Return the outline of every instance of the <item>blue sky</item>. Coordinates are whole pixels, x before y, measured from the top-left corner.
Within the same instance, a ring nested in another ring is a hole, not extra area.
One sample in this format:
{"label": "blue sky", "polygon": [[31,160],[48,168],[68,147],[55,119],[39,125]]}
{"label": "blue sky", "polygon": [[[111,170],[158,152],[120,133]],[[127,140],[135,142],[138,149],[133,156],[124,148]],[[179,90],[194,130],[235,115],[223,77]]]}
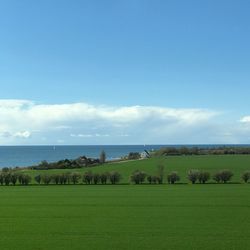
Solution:
{"label": "blue sky", "polygon": [[[223,1],[159,1],[136,0],[120,1],[63,1],[28,1],[0,0],[0,101],[0,113],[2,117],[0,124],[0,144],[113,144],[166,143],[250,143],[250,102],[249,98],[250,90],[250,32],[249,1]],[[68,122],[68,110],[74,109],[76,102],[81,106],[77,108],[76,117],[69,116],[72,122]],[[49,120],[46,112],[60,113],[58,120]],[[38,108],[40,112],[40,117],[32,115]],[[110,118],[114,112],[119,115]],[[198,111],[199,116],[192,120]],[[141,126],[146,127],[142,133]],[[94,110],[94,118],[90,110]],[[14,126],[15,120],[18,124]]]}

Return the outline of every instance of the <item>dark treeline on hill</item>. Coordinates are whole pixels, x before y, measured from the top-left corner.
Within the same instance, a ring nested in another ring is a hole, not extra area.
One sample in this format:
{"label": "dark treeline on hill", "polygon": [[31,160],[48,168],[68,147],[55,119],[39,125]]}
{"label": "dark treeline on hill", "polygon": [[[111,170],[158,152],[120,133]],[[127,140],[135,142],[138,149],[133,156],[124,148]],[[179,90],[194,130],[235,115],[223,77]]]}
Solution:
{"label": "dark treeline on hill", "polygon": [[[70,160],[71,159],[66,159],[55,162],[50,163],[46,161],[42,161],[39,165],[34,166],[27,167],[27,169],[36,170],[40,170],[61,169],[75,169],[80,168],[93,167],[101,165],[107,162],[106,157],[106,152],[102,151],[99,159],[91,158],[85,157],[87,156],[82,156],[76,159]],[[119,159],[115,161],[129,160],[133,160],[140,159],[142,155],[138,152],[130,152],[128,155],[120,159]]]}
{"label": "dark treeline on hill", "polygon": [[188,147],[182,146],[184,147],[165,147],[160,149],[155,152],[155,156],[171,156],[190,155],[229,155],[250,154],[250,147],[229,146],[213,147],[206,147],[202,148],[198,147]]}
{"label": "dark treeline on hill", "polygon": [[87,158],[86,156],[82,156],[77,159],[71,160],[67,159],[56,162],[49,163],[46,161],[42,161],[39,165],[35,166],[27,167],[29,169],[36,170],[40,170],[59,169],[74,169],[86,167],[93,167],[101,164],[102,162],[98,159]]}
{"label": "dark treeline on hill", "polygon": [[130,152],[127,158],[129,159],[127,160],[134,160],[142,158],[141,157],[140,153],[138,152]]}

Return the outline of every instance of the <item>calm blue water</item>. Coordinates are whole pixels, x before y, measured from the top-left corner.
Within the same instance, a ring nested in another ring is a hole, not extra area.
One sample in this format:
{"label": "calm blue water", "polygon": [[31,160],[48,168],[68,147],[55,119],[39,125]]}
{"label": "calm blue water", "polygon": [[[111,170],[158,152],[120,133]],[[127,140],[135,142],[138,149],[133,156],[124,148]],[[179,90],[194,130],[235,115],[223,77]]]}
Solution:
{"label": "calm blue water", "polygon": [[[56,146],[54,149],[54,146],[0,146],[0,168],[4,167],[29,166],[37,164],[44,160],[51,162],[57,161],[63,159],[74,159],[80,156],[86,155],[84,156],[95,158],[99,158],[100,153],[103,149],[106,153],[108,159],[112,159],[119,158],[126,155],[130,152],[142,152],[146,149],[147,150],[158,149],[165,146],[161,145],[134,145],[130,146],[126,145],[127,146]],[[195,145],[201,147],[214,147],[217,145]],[[173,145],[176,147],[180,147],[180,145]],[[192,145],[187,146],[192,148]]]}
{"label": "calm blue water", "polygon": [[74,159],[80,156],[86,155],[85,156],[94,158],[98,158],[102,150],[105,151],[108,159],[112,159],[119,158],[126,155],[130,152],[142,152],[146,149],[149,150],[154,149],[158,149],[163,146],[155,145],[151,146],[149,145],[145,146],[141,145],[136,146],[132,146],[55,146],[57,147],[51,146],[0,146],[0,168],[5,167],[28,166],[34,165],[39,163],[44,160],[52,162],[64,159]]}

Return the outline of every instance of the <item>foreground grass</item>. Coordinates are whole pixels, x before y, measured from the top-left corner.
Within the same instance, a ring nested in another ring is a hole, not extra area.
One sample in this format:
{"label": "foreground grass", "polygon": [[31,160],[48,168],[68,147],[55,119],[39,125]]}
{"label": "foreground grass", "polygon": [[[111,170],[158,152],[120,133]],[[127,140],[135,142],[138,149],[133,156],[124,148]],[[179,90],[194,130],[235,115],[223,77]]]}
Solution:
{"label": "foreground grass", "polygon": [[73,172],[71,171],[83,173],[90,170],[94,172],[100,173],[108,171],[118,171],[123,176],[122,183],[129,183],[129,177],[133,171],[138,170],[144,171],[149,174],[157,174],[157,165],[162,164],[165,166],[166,173],[173,171],[178,171],[181,177],[181,182],[187,182],[186,176],[188,171],[192,169],[197,169],[209,171],[212,174],[219,170],[224,169],[229,169],[234,173],[234,177],[232,179],[233,182],[240,182],[241,176],[243,172],[250,169],[250,155],[222,155],[218,156],[214,155],[210,155],[206,156],[175,156],[160,158],[155,158],[144,160],[133,161],[121,163],[115,163],[105,164],[101,166],[97,167],[80,169],[68,170],[60,170],[38,171],[24,171],[34,176],[40,173],[52,173]]}
{"label": "foreground grass", "polygon": [[75,186],[39,186],[17,187],[1,187],[0,194],[0,212],[1,216],[0,231],[0,249],[10,250],[69,249],[169,249],[250,249],[250,185],[227,184],[229,185],[171,185],[153,186],[148,185],[136,186],[132,185],[106,186],[87,186],[83,185]]}

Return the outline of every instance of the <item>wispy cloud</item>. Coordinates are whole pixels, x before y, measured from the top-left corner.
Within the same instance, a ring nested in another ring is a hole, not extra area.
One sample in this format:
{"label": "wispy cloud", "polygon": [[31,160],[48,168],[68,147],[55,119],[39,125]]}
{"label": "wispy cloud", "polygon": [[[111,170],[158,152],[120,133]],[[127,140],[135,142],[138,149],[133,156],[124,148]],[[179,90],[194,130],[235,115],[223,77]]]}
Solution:
{"label": "wispy cloud", "polygon": [[241,118],[240,121],[242,123],[249,123],[250,125],[250,116],[245,116]]}
{"label": "wispy cloud", "polygon": [[151,106],[138,106],[116,107],[100,105],[91,105],[87,103],[57,104],[45,105],[26,100],[0,100],[0,142],[5,143],[23,143],[23,140],[35,144],[44,143],[44,138],[48,138],[47,143],[54,143],[62,139],[66,144],[77,143],[119,143],[135,143],[152,142],[157,143],[180,142],[184,141],[192,143],[196,141],[200,142],[212,132],[209,129],[220,113],[216,111],[207,109],[190,109],[186,108],[180,109]]}

